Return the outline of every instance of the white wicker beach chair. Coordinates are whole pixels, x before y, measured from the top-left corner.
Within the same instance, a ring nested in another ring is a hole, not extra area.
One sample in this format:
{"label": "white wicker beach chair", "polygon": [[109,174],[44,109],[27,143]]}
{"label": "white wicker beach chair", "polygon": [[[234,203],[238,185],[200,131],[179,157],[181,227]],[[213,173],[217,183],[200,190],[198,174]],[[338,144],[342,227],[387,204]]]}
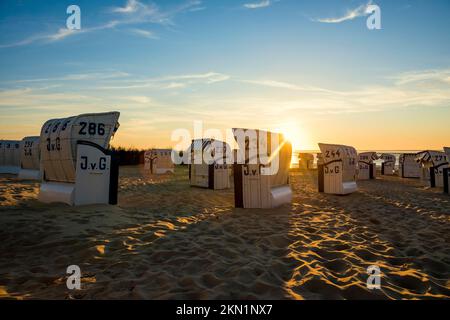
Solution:
{"label": "white wicker beach chair", "polygon": [[48,120],[42,127],[40,139],[40,149],[43,179],[40,189],[39,200],[43,202],[62,202],[72,205],[78,205],[100,203],[108,203],[113,204],[117,203],[118,175],[118,161],[108,149],[110,141],[118,128],[119,112],[85,114],[68,118]]}

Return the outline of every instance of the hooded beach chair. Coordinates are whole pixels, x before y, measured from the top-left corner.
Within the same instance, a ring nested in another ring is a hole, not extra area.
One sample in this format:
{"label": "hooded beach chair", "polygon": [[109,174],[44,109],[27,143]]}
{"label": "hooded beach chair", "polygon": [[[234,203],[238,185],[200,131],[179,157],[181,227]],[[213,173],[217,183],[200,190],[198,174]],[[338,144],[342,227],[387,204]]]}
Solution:
{"label": "hooded beach chair", "polygon": [[0,173],[7,174],[13,174],[15,175],[19,173],[20,169],[20,149],[21,141],[15,140],[0,140]]}
{"label": "hooded beach chair", "polygon": [[399,160],[399,173],[402,178],[420,178],[421,176],[421,164],[416,161],[417,155],[416,153],[404,153],[400,155]]}
{"label": "hooded beach chair", "polygon": [[380,157],[381,160],[383,160],[381,170],[381,175],[385,175],[390,176],[394,175],[395,169],[395,164],[396,160],[395,155],[391,154],[383,153]]}
{"label": "hooded beach chair", "polygon": [[358,180],[364,180],[375,179],[376,177],[376,164],[373,162],[378,159],[378,156],[376,152],[366,152],[358,154]]}
{"label": "hooded beach chair", "polygon": [[440,151],[430,151],[428,150],[417,153],[416,160],[421,166],[421,181],[424,186],[435,187],[444,187],[444,169],[449,167],[449,164],[447,156],[444,152]]}
{"label": "hooded beach chair", "polygon": [[188,161],[189,165],[189,178],[191,186],[206,188],[214,190],[218,190],[227,189],[231,187],[230,177],[231,163],[229,164],[227,160],[227,152],[231,152],[228,144],[219,140],[211,139],[197,139],[192,141],[191,146],[189,151],[190,157]]}
{"label": "hooded beach chair", "polygon": [[41,180],[40,150],[40,136],[30,136],[22,139],[20,147],[20,170],[18,175],[18,179],[25,180]]}
{"label": "hooded beach chair", "polygon": [[310,170],[313,169],[314,159],[314,155],[309,153],[300,153],[298,154],[299,164],[299,168],[302,169],[306,169]]}
{"label": "hooded beach chair", "polygon": [[322,154],[323,164],[318,165],[318,178],[319,192],[322,192],[330,194],[345,195],[357,191],[356,174],[357,176],[357,154],[356,149],[350,146],[318,143]]}
{"label": "hooded beach chair", "polygon": [[238,145],[237,158],[234,165],[234,184],[235,208],[274,208],[291,202],[292,198],[292,191],[289,182],[289,172],[292,154],[292,147],[282,134],[260,130],[238,129],[233,129],[233,133]]}
{"label": "hooded beach chair", "polygon": [[144,155],[144,169],[149,171],[153,174],[159,174],[174,173],[174,164],[172,160],[172,149],[152,149],[146,151]]}
{"label": "hooded beach chair", "polygon": [[118,187],[118,160],[109,149],[109,143],[119,126],[119,112],[85,114],[61,119],[53,119],[46,122],[42,128],[40,138],[40,150],[43,180],[40,187],[39,200],[43,202],[62,202],[71,205],[98,204],[116,204]]}

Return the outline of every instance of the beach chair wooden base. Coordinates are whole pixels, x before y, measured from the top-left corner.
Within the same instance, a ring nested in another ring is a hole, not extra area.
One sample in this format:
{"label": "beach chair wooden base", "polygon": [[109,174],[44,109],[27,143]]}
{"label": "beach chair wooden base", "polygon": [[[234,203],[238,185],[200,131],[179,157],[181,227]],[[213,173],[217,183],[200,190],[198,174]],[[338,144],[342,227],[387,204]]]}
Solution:
{"label": "beach chair wooden base", "polygon": [[166,174],[171,173],[173,174],[175,170],[173,169],[175,168],[158,168],[156,169],[155,170],[155,174]]}
{"label": "beach chair wooden base", "polygon": [[381,174],[383,175],[390,176],[394,175],[394,165],[390,163],[382,163]]}
{"label": "beach chair wooden base", "polygon": [[433,167],[429,168],[430,172],[429,176],[430,178],[430,187],[434,188],[437,187],[444,187],[444,169],[441,165],[441,167]]}
{"label": "beach chair wooden base", "polygon": [[319,192],[323,193],[339,195],[345,195],[350,194],[357,191],[358,189],[356,181],[342,181],[342,162],[336,162],[326,165],[322,164],[318,166],[318,188]]}
{"label": "beach chair wooden base", "polygon": [[41,172],[40,170],[21,169],[20,168],[17,179],[20,180],[41,180],[42,177]]}
{"label": "beach chair wooden base", "polygon": [[194,164],[189,166],[189,177],[191,186],[198,187],[207,188],[213,190],[220,190],[227,189],[231,187],[230,178],[230,169],[228,165],[224,164],[221,165],[217,164]]}
{"label": "beach chair wooden base", "polygon": [[235,163],[234,168],[235,198],[235,208],[256,208],[261,209],[274,208],[291,202],[292,198],[292,191],[289,185],[271,186],[270,185],[271,176],[261,174],[260,165],[256,164],[252,164],[244,165]]}
{"label": "beach chair wooden base", "polygon": [[16,166],[0,166],[0,174],[10,174],[17,175],[19,173],[20,169],[20,167]]}
{"label": "beach chair wooden base", "polygon": [[359,163],[358,180],[368,180],[375,179],[376,177],[376,173],[375,164],[373,164]]}

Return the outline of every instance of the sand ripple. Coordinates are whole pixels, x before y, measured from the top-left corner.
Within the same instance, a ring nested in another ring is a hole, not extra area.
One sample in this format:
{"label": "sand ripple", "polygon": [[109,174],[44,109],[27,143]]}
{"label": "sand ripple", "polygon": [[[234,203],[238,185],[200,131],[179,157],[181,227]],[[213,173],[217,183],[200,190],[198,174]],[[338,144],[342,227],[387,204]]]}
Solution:
{"label": "sand ripple", "polygon": [[[17,182],[9,178],[0,178],[0,298],[100,299],[104,298],[157,299],[414,299],[450,298],[450,198],[434,190],[423,190],[416,181],[406,181],[393,177],[361,182],[359,192],[344,198],[316,193],[316,174],[309,172],[293,172],[290,179],[295,193],[292,204],[275,210],[251,210],[233,209],[233,190],[214,191],[188,187],[186,168],[177,168],[176,174],[157,177],[143,174],[140,167],[125,167],[121,169],[119,206],[98,205],[73,208],[63,205],[45,205],[37,202],[38,183]],[[71,264],[78,264],[82,271],[82,291],[71,291],[66,288],[66,267]],[[381,290],[367,290],[367,268],[371,265],[378,265],[382,272]]]}

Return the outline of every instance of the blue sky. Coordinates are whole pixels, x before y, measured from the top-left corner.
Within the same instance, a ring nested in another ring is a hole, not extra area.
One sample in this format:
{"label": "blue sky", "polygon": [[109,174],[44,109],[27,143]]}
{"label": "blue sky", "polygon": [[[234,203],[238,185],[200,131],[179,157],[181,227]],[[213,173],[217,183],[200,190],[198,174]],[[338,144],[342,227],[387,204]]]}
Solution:
{"label": "blue sky", "polygon": [[[297,147],[314,150],[318,141],[352,144],[358,148],[403,149],[441,148],[446,141],[450,143],[449,117],[450,113],[450,2],[446,0],[346,1],[251,0],[107,1],[5,1],[0,2],[0,136],[11,139],[36,134],[46,119],[88,112],[115,110],[121,111],[121,127],[113,143],[140,147],[171,146],[170,133],[177,128],[192,128],[192,120],[203,120],[205,127],[224,129],[237,126],[271,129],[287,129],[298,136]],[[367,30],[364,9],[369,3],[381,7],[382,30]],[[66,30],[66,7],[76,3],[81,9],[81,31]]]}

